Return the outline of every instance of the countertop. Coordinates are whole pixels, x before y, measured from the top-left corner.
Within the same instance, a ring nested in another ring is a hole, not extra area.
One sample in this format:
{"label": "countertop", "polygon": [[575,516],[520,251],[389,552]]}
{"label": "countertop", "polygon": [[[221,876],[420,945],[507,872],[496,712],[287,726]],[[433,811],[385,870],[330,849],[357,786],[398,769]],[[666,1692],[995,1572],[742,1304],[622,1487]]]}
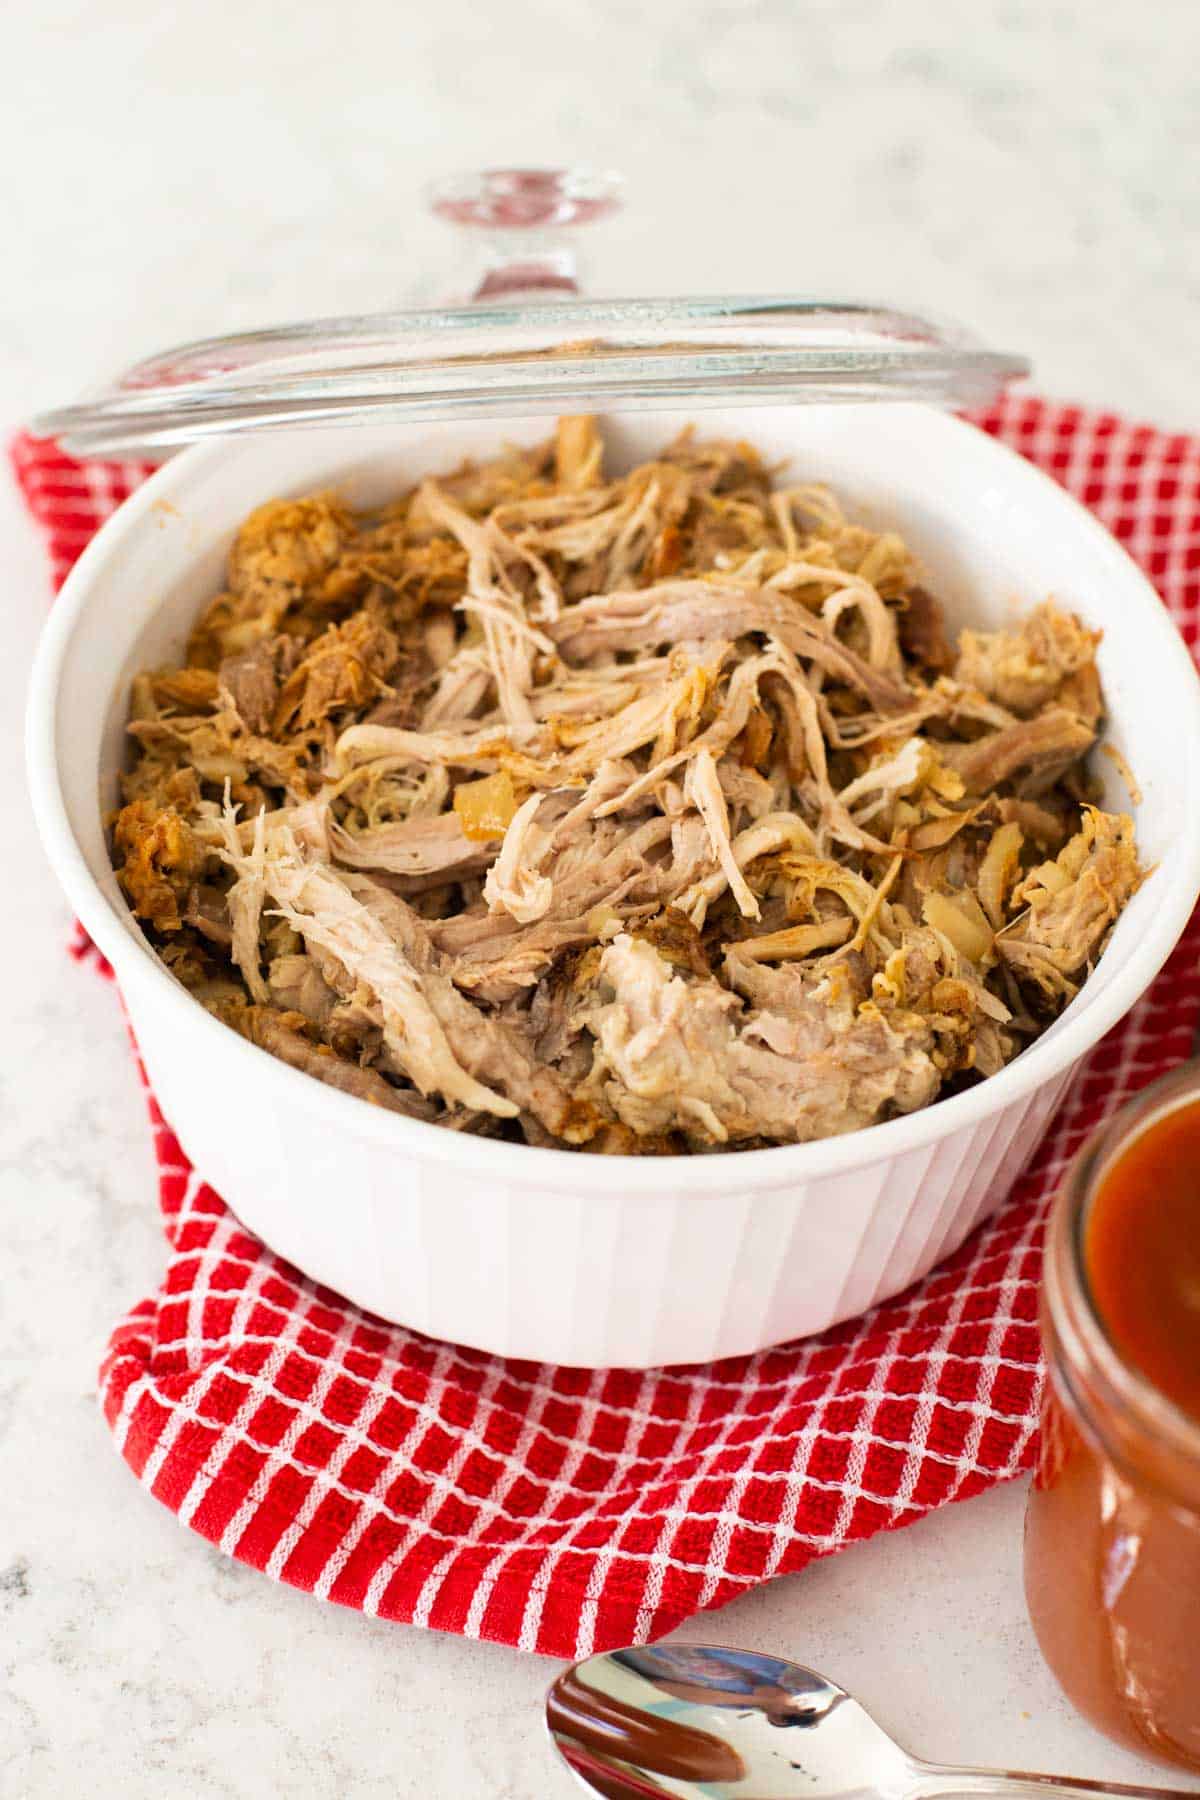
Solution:
{"label": "countertop", "polygon": [[[420,186],[433,172],[490,161],[618,165],[630,180],[626,214],[594,232],[595,292],[785,289],[896,299],[966,319],[990,340],[1033,354],[1041,388],[1187,429],[1199,414],[1193,327],[1200,299],[1195,200],[1199,16],[1190,0],[1139,9],[1119,0],[908,0],[633,5],[631,0],[537,0],[491,15],[474,0],[174,9],[139,0],[49,0],[6,17],[0,156],[6,187],[6,277],[0,297],[0,421],[13,426],[36,404],[68,398],[125,359],[179,338],[300,315],[434,297],[447,281],[453,246],[421,209]],[[18,783],[4,803],[6,1044],[0,1094],[0,1796],[340,1800],[551,1800],[574,1791],[541,1740],[540,1696],[554,1665],[503,1649],[365,1620],[272,1585],[191,1537],[137,1487],[113,1453],[94,1401],[94,1374],[110,1322],[156,1280],[163,1260],[142,1102],[112,990],[65,957],[68,913],[43,861]],[[1036,1653],[1019,1588],[1022,1491],[1010,1487],[752,1594],[679,1634],[779,1650],[829,1671],[928,1756],[1132,1780],[1157,1778],[1072,1717]],[[39,548],[9,485],[0,485],[0,720],[7,768],[18,769],[23,681],[48,593]]]}

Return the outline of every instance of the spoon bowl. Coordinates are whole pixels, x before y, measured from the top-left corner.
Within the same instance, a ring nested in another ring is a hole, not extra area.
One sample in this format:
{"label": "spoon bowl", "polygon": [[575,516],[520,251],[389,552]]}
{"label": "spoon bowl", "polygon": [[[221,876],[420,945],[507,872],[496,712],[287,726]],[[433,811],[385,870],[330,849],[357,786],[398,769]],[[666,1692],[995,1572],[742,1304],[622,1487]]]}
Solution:
{"label": "spoon bowl", "polygon": [[1070,1780],[1059,1777],[953,1767],[920,1761],[898,1745],[855,1698],[822,1674],[776,1656],[725,1647],[688,1644],[623,1649],[587,1658],[558,1676],[547,1694],[546,1719],[553,1744],[585,1790],[606,1800],[853,1800],[870,1795],[886,1800],[955,1795],[1125,1796],[1127,1800],[1161,1800],[1182,1791]]}

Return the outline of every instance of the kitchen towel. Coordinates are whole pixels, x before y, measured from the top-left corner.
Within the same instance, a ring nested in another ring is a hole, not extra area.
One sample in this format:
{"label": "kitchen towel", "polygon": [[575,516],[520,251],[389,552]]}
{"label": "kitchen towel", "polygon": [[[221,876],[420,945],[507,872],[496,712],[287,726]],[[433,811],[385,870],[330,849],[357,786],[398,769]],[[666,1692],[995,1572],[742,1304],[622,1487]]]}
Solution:
{"label": "kitchen towel", "polygon": [[[1200,1010],[1200,912],[1161,975],[1128,1017],[1095,1049],[1009,1202],[952,1259],[907,1293],[817,1338],[701,1368],[587,1371],[506,1361],[383,1324],[305,1278],[251,1237],[191,1167],[151,1098],[169,1266],[159,1292],[136,1305],[114,1330],[100,1375],[102,1407],[120,1453],[145,1487],[209,1542],[276,1579],[368,1613],[566,1657],[663,1635],[685,1618],[818,1558],[1019,1474],[1033,1460],[1041,1375],[1036,1302],[1045,1209],[1070,1157],[1099,1122],[1141,1086],[1189,1055]],[[1200,632],[1200,442],[1032,397],[1011,398],[977,421],[1066,485],[1114,531],[1150,575],[1194,652]],[[104,519],[148,472],[139,464],[79,464],[48,442],[21,438],[13,448],[17,476],[48,543],[56,585]]]}

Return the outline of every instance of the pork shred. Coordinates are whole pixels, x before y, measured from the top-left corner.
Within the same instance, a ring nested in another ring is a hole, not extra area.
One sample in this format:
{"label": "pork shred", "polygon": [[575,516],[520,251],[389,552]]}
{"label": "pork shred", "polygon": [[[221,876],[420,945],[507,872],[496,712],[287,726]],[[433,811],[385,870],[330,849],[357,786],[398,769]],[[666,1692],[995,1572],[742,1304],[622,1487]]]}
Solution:
{"label": "pork shred", "polygon": [[999,1071],[1071,1001],[1143,878],[1131,818],[1102,811],[1089,758],[1104,723],[1095,631],[1050,599],[998,630],[951,630],[936,592],[901,537],[851,520],[823,487],[786,485],[749,444],[682,436],[636,469],[611,469],[596,420],[564,418],[551,441],[424,480],[368,514],[327,493],[258,507],[236,536],[223,589],[198,618],[182,663],[134,679],[123,804],[111,827],[113,862],[129,902],[167,966],[210,1011],[251,1043],[332,1088],[413,1119],[538,1145],[641,1155],[738,1149],[838,1135],[930,1104],[946,1087]]}

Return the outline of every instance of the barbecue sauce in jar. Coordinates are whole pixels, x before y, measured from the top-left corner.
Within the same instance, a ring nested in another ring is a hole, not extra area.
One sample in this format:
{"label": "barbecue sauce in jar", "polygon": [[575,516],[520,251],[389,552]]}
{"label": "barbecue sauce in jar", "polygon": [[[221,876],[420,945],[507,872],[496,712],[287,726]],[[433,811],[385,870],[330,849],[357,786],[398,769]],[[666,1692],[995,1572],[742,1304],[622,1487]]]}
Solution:
{"label": "barbecue sauce in jar", "polygon": [[1193,1064],[1149,1088],[1079,1155],[1054,1205],[1047,1236],[1043,1323],[1048,1372],[1040,1461],[1027,1514],[1025,1571],[1029,1610],[1044,1654],[1070,1699],[1094,1724],[1133,1748],[1200,1770],[1200,1066]]}

